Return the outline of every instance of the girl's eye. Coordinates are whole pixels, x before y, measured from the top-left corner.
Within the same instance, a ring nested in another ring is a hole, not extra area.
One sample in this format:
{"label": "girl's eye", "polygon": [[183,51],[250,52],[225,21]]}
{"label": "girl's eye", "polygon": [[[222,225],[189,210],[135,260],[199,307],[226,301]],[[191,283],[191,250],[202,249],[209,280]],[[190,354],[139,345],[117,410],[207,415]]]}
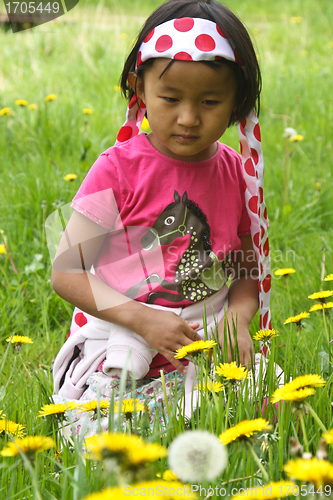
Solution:
{"label": "girl's eye", "polygon": [[166,224],[164,225],[169,225],[173,224],[174,220],[175,222],[175,218],[174,216],[170,216],[166,218],[164,222]]}
{"label": "girl's eye", "polygon": [[220,102],[218,101],[210,100],[206,100],[202,102],[204,103],[203,104],[210,106],[213,106],[218,104]]}
{"label": "girl's eye", "polygon": [[169,103],[173,103],[178,102],[178,99],[170,97],[163,97],[164,100]]}

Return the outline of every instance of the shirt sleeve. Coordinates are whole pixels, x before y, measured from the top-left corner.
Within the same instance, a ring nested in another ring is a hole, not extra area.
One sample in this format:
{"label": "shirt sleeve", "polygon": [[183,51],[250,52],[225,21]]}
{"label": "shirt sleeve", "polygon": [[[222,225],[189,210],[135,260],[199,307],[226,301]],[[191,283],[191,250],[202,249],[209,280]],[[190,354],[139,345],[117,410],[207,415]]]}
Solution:
{"label": "shirt sleeve", "polygon": [[103,227],[109,230],[113,227],[116,219],[119,214],[118,208],[120,201],[120,192],[117,168],[112,163],[109,156],[103,153],[97,160],[91,168],[86,176],[73,200],[71,206],[77,211]]}

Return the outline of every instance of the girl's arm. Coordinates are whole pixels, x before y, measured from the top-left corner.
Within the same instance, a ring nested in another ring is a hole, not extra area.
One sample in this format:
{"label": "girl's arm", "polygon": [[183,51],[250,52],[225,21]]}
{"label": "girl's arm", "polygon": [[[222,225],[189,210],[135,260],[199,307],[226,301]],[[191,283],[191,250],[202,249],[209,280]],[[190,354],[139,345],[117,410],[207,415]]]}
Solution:
{"label": "girl's arm", "polygon": [[202,339],[194,330],[200,323],[188,323],[174,313],[156,310],[145,306],[127,297],[113,289],[90,273],[90,269],[98,254],[103,244],[107,230],[79,213],[74,211],[63,235],[54,260],[51,278],[52,286],[59,296],[88,313],[100,319],[126,327],[140,335],[155,349],[163,352],[163,354],[176,368],[185,373],[184,365],[178,360],[174,360],[174,355],[170,352],[189,344],[193,341]]}
{"label": "girl's arm", "polygon": [[[228,309],[225,315],[232,333],[232,319],[237,326],[237,339],[240,358],[240,362],[245,365],[251,364],[254,352],[253,342],[249,333],[249,326],[258,309],[259,304],[258,281],[258,266],[250,235],[241,237],[241,249],[237,254],[237,259],[235,265],[235,272],[229,289],[228,302]],[[224,335],[224,317],[219,324],[219,339],[222,344]]]}

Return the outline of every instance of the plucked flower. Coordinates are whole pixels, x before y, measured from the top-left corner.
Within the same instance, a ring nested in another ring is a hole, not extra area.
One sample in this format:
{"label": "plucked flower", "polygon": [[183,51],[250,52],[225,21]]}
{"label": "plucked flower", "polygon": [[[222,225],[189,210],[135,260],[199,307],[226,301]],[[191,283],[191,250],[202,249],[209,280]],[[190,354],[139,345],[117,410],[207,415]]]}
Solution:
{"label": "plucked flower", "polygon": [[314,374],[307,374],[309,375],[300,376],[294,379],[290,382],[281,387],[274,392],[272,396],[272,404],[282,400],[298,402],[303,400],[309,396],[313,395],[316,387],[320,387],[325,386],[326,382],[320,375]]}
{"label": "plucked flower", "polygon": [[101,413],[104,416],[106,416],[109,410],[110,402],[108,401],[102,400],[98,401],[94,400],[84,403],[85,404],[80,404],[77,411],[81,413],[83,413],[93,411],[96,415],[98,411],[99,409]]}
{"label": "plucked flower", "polygon": [[324,278],[324,281],[333,281],[333,274],[330,274]]}
{"label": "plucked flower", "polygon": [[90,494],[81,500],[122,500],[138,496],[139,493],[140,498],[150,496],[153,498],[160,498],[166,500],[187,499],[191,500],[197,498],[197,495],[191,493],[191,489],[185,486],[178,481],[164,481],[160,479],[159,480],[145,481],[139,482],[132,485],[113,487],[109,487],[100,492]]}
{"label": "plucked flower", "polygon": [[10,342],[10,343],[18,345],[25,344],[33,344],[33,341],[28,336],[24,336],[14,335],[12,337],[8,337],[6,340],[6,342]]}
{"label": "plucked flower", "polygon": [[216,436],[207,431],[201,430],[195,430],[191,431],[187,431],[179,435],[170,445],[168,459],[170,468],[182,482],[192,482],[213,481],[220,476],[227,465],[227,452],[225,447]]}
{"label": "plucked flower", "polygon": [[223,391],[224,387],[222,383],[218,382],[211,381],[208,383],[202,383],[204,384],[199,383],[199,384],[195,386],[195,389],[201,390],[205,392],[219,392]]}
{"label": "plucked flower", "polygon": [[237,440],[246,441],[254,435],[264,430],[268,430],[273,429],[269,422],[262,418],[257,418],[259,419],[247,420],[241,421],[241,422],[223,432],[219,437],[220,441],[224,444],[227,445]]}
{"label": "plucked flower", "polygon": [[217,345],[215,341],[211,340],[206,341],[202,340],[197,341],[193,342],[192,343],[188,345],[176,350],[175,360],[176,359],[181,359],[189,355],[195,356],[203,352],[205,352],[211,349],[216,345]]}
{"label": "plucked flower", "polygon": [[284,470],[289,477],[294,480],[305,481],[309,483],[314,483],[317,489],[321,486],[328,485],[333,485],[333,465],[329,462],[325,460],[320,460],[316,458],[306,459],[297,458],[299,459],[289,461],[284,465]]}
{"label": "plucked flower", "polygon": [[38,417],[48,416],[52,415],[54,416],[58,416],[58,417],[69,411],[75,410],[79,405],[79,404],[73,401],[69,401],[69,402],[57,404],[49,404],[45,405],[40,409],[38,413]]}
{"label": "plucked flower", "polygon": [[290,274],[292,274],[296,272],[296,270],[292,268],[281,268],[283,269],[278,269],[274,271],[274,275],[277,276],[286,276]]}
{"label": "plucked flower", "polygon": [[21,437],[23,436],[24,432],[25,426],[6,419],[1,417],[0,422],[0,434],[4,432],[5,432],[14,436]]}
{"label": "plucked flower", "polygon": [[15,438],[13,442],[8,443],[7,447],[3,448],[0,454],[5,457],[13,457],[19,455],[20,451],[28,455],[32,455],[46,450],[55,447],[56,445],[55,441],[52,438],[44,436],[28,436],[23,438]]}
{"label": "plucked flower", "polygon": [[243,380],[248,374],[248,370],[244,367],[240,366],[239,367],[235,361],[234,362],[221,364],[221,362],[219,366],[216,366],[215,370],[218,375],[228,380],[233,382]]}
{"label": "plucked flower", "polygon": [[241,500],[245,498],[248,499],[250,498],[254,500],[261,500],[274,499],[285,498],[288,496],[294,496],[293,492],[293,488],[296,484],[292,481],[280,481],[276,482],[272,482],[264,485],[258,485],[247,489],[236,495],[231,497],[231,500]]}
{"label": "plucked flower", "polygon": [[307,297],[314,300],[320,300],[324,302],[327,298],[333,296],[333,291],[320,291],[322,292],[317,292],[312,294]]}
{"label": "plucked flower", "polygon": [[274,338],[278,336],[278,331],[274,329],[266,329],[264,330],[260,330],[252,337],[256,340],[260,341],[264,343],[270,343],[270,341]]}
{"label": "plucked flower", "polygon": [[309,310],[309,312],[312,312],[325,309],[329,309],[333,307],[333,302],[328,302],[326,303],[320,304],[316,304],[312,306]]}
{"label": "plucked flower", "polygon": [[291,323],[296,323],[294,324],[300,325],[302,320],[310,317],[310,314],[307,312],[303,312],[293,317],[288,317],[284,323],[284,325]]}
{"label": "plucked flower", "polygon": [[63,178],[63,180],[68,181],[72,181],[76,179],[77,179],[77,175],[72,173],[68,173],[70,174],[66,174]]}
{"label": "plucked flower", "polygon": [[46,96],[44,100],[45,102],[49,102],[54,100],[58,97],[57,96],[53,94],[49,94],[51,95]]}

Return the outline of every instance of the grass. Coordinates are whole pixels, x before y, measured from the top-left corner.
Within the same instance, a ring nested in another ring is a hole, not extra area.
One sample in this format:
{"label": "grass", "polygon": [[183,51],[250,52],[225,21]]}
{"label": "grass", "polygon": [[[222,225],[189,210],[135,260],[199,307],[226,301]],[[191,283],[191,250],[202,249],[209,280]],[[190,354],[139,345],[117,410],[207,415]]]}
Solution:
{"label": "grass", "polygon": [[[36,416],[52,393],[51,365],[67,335],[72,309],[52,291],[49,280],[51,264],[45,239],[44,220],[58,205],[70,202],[89,168],[100,153],[112,145],[124,118],[125,104],[116,90],[124,59],[144,19],[161,2],[133,0],[96,2],[83,0],[68,14],[55,22],[16,34],[1,32],[0,109],[9,106],[14,114],[0,117],[0,148],[2,168],[0,180],[0,226],[17,273],[13,269],[8,255],[0,254],[0,407],[10,420],[24,424],[28,435],[49,435],[55,437],[58,450],[62,445],[54,422]],[[273,344],[271,358],[283,368],[286,381],[300,374],[319,373],[329,382],[311,398],[311,404],[327,428],[331,428],[332,375],[331,352],[332,318],[317,312],[304,322],[304,328],[283,324],[286,318],[308,310],[313,302],[307,296],[321,289],[330,289],[330,282],[324,283],[322,278],[333,271],[332,141],[333,103],[331,95],[333,38],[331,33],[333,5],[325,0],[258,1],[254,3],[244,0],[230,6],[245,22],[255,42],[263,73],[263,93],[260,119],[265,160],[265,192],[270,224],[270,241],[272,268],[293,267],[297,273],[288,277],[273,280],[272,301],[273,325],[280,335]],[[38,498],[63,500],[80,499],[90,492],[100,490],[103,484],[116,484],[112,473],[107,483],[101,469],[82,459],[79,443],[73,449],[63,445],[59,461],[54,459],[54,451],[39,454],[31,471],[21,458],[0,458],[0,497],[4,499]],[[255,450],[262,458],[272,481],[283,477],[282,468],[290,456],[289,440],[291,436],[303,439],[299,420],[289,404],[279,404],[279,410],[269,404],[264,411],[264,417],[276,423],[267,454],[256,444]],[[229,447],[229,464],[221,480],[241,479],[224,486],[229,497],[232,487],[239,488],[257,484],[261,479],[257,465],[245,450],[234,444]],[[218,409],[207,400],[189,424],[219,434],[226,422],[225,402],[221,397]],[[230,424],[258,416],[257,408],[263,405],[264,395],[259,393],[257,406],[232,393],[230,404],[233,414]],[[322,432],[318,424],[309,413],[305,417],[305,426],[311,452],[315,454]],[[173,415],[163,440],[167,446],[185,428],[185,422]],[[4,340],[13,334],[31,336],[34,346],[24,345],[19,353]],[[294,127],[304,138],[302,142],[289,143],[282,137],[285,127]],[[222,140],[238,150],[237,131],[232,127]],[[37,111],[18,107],[15,102],[19,98],[38,105]],[[272,394],[277,385],[270,367],[267,378],[268,395]],[[77,179],[71,183],[62,180],[67,173],[76,173]],[[150,472],[162,471],[168,466],[165,459]],[[54,93],[57,100],[46,103],[43,98]],[[92,115],[83,115],[82,108],[93,108]],[[251,326],[251,334],[258,329],[257,317]],[[4,447],[10,438],[1,435],[1,443]],[[149,439],[156,440],[159,432],[155,432]]]}

